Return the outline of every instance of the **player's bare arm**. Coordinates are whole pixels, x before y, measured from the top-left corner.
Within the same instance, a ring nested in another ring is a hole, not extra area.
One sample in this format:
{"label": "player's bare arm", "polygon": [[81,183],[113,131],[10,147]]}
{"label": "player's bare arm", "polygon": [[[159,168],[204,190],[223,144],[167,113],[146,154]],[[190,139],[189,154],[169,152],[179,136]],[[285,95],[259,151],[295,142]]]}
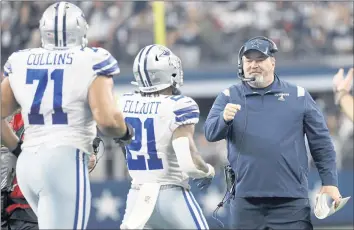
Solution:
{"label": "player's bare arm", "polygon": [[15,98],[9,82],[9,80],[10,79],[6,78],[1,82],[1,111],[2,119],[4,119],[6,118],[15,112],[15,110],[19,108],[19,106]]}
{"label": "player's bare arm", "polygon": [[112,79],[104,76],[98,76],[93,82],[89,88],[88,97],[90,107],[94,118],[97,123],[99,129],[104,135],[120,137],[124,136],[126,134],[127,130],[123,115],[116,105],[113,93],[113,86],[114,84]]}
{"label": "player's bare arm", "polygon": [[1,143],[3,144],[11,150],[15,149],[18,144],[19,140],[10,127],[8,123],[5,119],[13,113],[19,106],[15,98],[12,90],[10,86],[8,78],[6,78],[2,81],[1,86],[1,120]]}
{"label": "player's bare arm", "polygon": [[2,120],[1,123],[1,144],[4,145],[11,151],[16,148],[19,141],[18,137],[15,134],[10,127],[7,121],[6,120]]}

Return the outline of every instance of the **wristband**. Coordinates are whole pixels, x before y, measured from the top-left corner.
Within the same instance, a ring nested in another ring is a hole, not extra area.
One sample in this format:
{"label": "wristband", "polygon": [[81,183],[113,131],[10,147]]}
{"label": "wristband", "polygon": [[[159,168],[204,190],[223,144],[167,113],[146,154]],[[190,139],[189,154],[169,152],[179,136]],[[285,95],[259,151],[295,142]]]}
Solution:
{"label": "wristband", "polygon": [[19,141],[15,149],[11,151],[16,157],[18,157],[22,151],[21,146],[23,142],[24,141],[20,140]]}
{"label": "wristband", "polygon": [[123,141],[127,141],[132,139],[132,137],[134,134],[134,133],[133,129],[131,125],[127,123],[125,123],[127,128],[127,130],[124,136],[120,138],[119,139]]}

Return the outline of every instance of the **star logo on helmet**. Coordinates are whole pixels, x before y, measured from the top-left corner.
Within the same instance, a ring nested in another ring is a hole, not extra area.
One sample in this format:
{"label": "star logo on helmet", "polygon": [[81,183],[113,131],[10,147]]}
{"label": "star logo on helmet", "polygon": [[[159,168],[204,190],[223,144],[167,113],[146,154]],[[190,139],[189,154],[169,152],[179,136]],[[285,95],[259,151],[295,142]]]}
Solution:
{"label": "star logo on helmet", "polygon": [[256,47],[257,48],[261,48],[258,46],[262,44],[262,42],[257,39],[258,40],[252,41],[250,43],[252,48]]}
{"label": "star logo on helmet", "polygon": [[168,50],[162,49],[162,53],[158,56],[160,57],[165,56],[169,56],[170,55],[170,51]]}

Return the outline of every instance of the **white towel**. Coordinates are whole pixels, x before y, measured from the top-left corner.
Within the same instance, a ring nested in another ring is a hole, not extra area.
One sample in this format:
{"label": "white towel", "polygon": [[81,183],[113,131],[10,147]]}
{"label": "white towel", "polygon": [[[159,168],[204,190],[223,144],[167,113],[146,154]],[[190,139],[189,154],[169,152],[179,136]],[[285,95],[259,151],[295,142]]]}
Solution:
{"label": "white towel", "polygon": [[328,206],[328,201],[330,200],[330,196],[328,194],[322,193],[324,194],[317,194],[316,197],[316,202],[315,206],[314,211],[315,216],[319,219],[323,219],[333,214],[343,208],[350,198],[351,197],[342,198],[337,207],[335,207],[335,201],[332,202],[331,207]]}

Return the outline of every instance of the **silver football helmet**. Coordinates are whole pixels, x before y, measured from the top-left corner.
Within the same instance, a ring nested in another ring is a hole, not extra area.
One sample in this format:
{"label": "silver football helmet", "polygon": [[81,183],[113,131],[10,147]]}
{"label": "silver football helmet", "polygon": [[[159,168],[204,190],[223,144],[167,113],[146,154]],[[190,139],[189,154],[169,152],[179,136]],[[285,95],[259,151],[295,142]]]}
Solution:
{"label": "silver football helmet", "polygon": [[183,85],[183,73],[181,61],[171,50],[164,46],[155,44],[147,46],[140,50],[134,61],[133,72],[136,82],[131,82],[135,85],[137,85],[142,92],[156,92],[162,90],[171,86],[178,88]]}
{"label": "silver football helmet", "polygon": [[39,27],[41,35],[42,43],[42,47],[49,49],[63,49],[72,47],[77,46],[86,46],[88,42],[86,36],[88,28],[88,24],[82,11],[80,8],[73,4],[68,2],[60,2],[53,4],[46,9],[40,21],[40,25]]}

